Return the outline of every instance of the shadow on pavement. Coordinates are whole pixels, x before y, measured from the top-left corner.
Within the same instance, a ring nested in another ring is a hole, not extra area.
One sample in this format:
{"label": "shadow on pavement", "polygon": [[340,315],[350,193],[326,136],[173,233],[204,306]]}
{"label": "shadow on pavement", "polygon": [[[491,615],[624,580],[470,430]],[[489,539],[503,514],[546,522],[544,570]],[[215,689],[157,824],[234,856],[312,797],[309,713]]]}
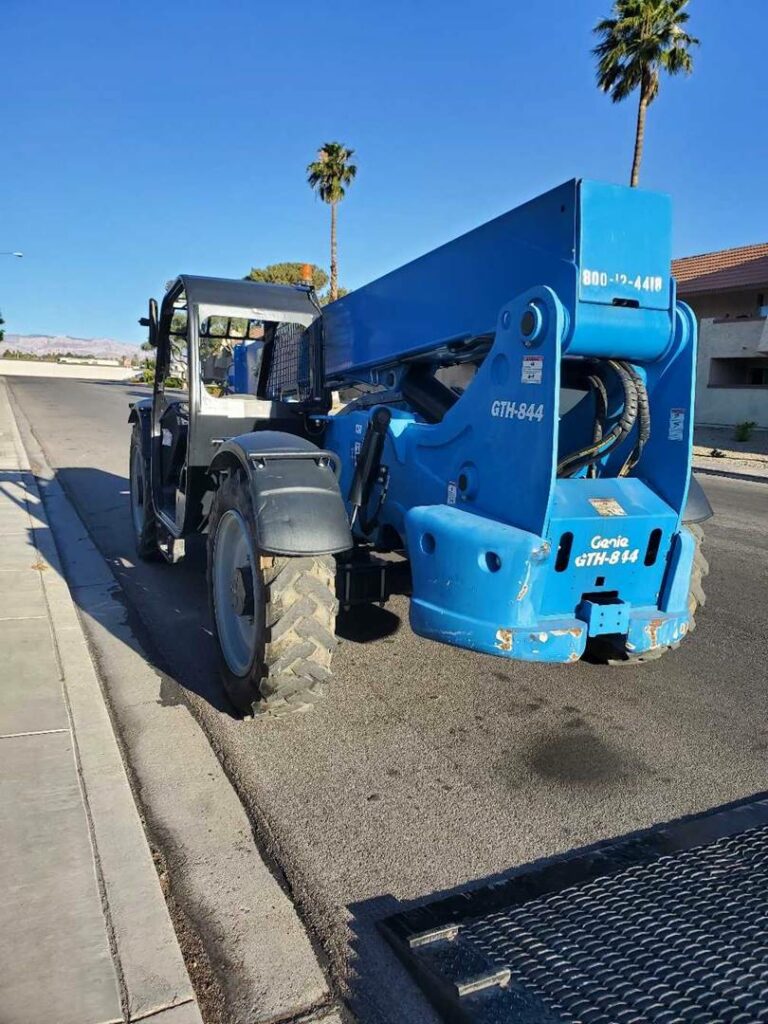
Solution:
{"label": "shadow on pavement", "polygon": [[[78,609],[125,644],[134,648],[160,674],[159,703],[170,707],[183,699],[176,687],[198,695],[218,711],[238,718],[220,683],[215,641],[211,632],[206,590],[204,538],[194,538],[187,546],[186,555],[176,564],[140,562],[135,552],[129,512],[127,478],[95,468],[75,467],[58,469],[52,481],[38,480],[72,597]],[[69,502],[62,502],[59,484]]]}
{"label": "shadow on pavement", "polygon": [[120,390],[122,396],[141,398],[151,398],[153,390],[151,385],[143,385],[136,382],[126,381],[95,380],[84,378],[79,378],[77,382],[90,384]]}
{"label": "shadow on pavement", "polygon": [[399,629],[401,625],[400,617],[387,609],[374,605],[365,605],[340,612],[337,618],[336,627],[336,635],[342,639],[358,643],[370,643],[394,635]]}
{"label": "shadow on pavement", "polygon": [[[211,626],[206,585],[206,537],[196,536],[186,539],[184,556],[175,564],[141,561],[136,554],[129,504],[129,479],[96,467],[59,467],[52,481],[39,481],[73,598],[79,609],[127,644],[134,635],[141,646],[140,652],[163,679],[159,699],[162,704],[177,704],[181,696],[175,692],[175,684],[205,700],[213,708],[232,717],[242,717],[231,705],[220,681],[218,654]],[[339,638],[364,645],[391,636],[401,627],[400,616],[377,606],[364,606],[340,615],[336,624]],[[69,513],[57,493],[59,485],[69,501]],[[87,535],[71,510],[75,509]]]}

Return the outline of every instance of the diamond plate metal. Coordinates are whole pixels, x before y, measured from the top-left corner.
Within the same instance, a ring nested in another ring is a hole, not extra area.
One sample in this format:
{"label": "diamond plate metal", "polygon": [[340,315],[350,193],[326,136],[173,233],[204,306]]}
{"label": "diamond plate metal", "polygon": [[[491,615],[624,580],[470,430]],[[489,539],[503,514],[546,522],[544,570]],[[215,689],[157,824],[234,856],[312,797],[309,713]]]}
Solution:
{"label": "diamond plate metal", "polygon": [[[386,935],[448,1019],[469,1022],[589,1024],[768,1024],[768,801],[760,799],[671,824],[522,871],[505,883],[452,897],[397,915],[381,924]],[[461,984],[468,962],[480,984]],[[471,1003],[462,993],[473,993]]]}

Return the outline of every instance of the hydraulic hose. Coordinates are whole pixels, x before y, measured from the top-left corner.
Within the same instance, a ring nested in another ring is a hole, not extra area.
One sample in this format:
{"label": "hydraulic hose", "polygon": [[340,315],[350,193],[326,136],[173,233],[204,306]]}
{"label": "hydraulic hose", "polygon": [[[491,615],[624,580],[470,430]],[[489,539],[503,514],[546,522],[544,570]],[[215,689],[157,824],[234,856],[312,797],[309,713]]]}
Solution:
{"label": "hydraulic hose", "polygon": [[562,459],[557,468],[557,476],[571,476],[581,468],[594,462],[616,448],[630,434],[638,415],[638,392],[633,373],[629,372],[624,364],[616,360],[608,359],[607,363],[619,379],[624,393],[624,402],[621,417],[608,433],[599,440],[574,452]]}
{"label": "hydraulic hose", "polygon": [[647,389],[642,377],[631,364],[623,363],[627,371],[632,375],[638,397],[638,437],[635,447],[627,458],[619,473],[619,476],[627,476],[632,469],[637,465],[642,454],[643,449],[650,437],[651,431],[650,406]]}
{"label": "hydraulic hose", "polygon": [[[607,416],[608,402],[607,390],[600,376],[592,373],[587,379],[594,394],[595,400],[595,419],[593,429],[593,444],[597,444],[602,441]],[[593,478],[597,476],[597,467],[596,462],[591,462],[588,471],[588,475]]]}

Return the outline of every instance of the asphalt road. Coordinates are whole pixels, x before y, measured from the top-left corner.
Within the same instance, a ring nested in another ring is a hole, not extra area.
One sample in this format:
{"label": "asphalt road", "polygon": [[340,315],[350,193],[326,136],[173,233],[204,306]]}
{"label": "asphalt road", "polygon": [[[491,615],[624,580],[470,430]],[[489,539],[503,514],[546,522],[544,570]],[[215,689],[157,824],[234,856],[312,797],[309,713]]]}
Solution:
{"label": "asphalt road", "polygon": [[634,669],[519,664],[437,645],[413,636],[407,624],[407,601],[397,600],[375,622],[377,637],[347,625],[335,662],[336,681],[327,700],[311,714],[280,722],[242,721],[233,716],[218,683],[199,550],[175,567],[136,564],[127,499],[128,401],[145,390],[116,384],[15,379],[11,386],[50,462],[144,623],[173,678],[187,691],[190,705],[235,781],[263,842],[278,862],[306,921],[326,951],[337,980],[345,977],[351,1006],[363,1021],[424,1021],[424,1006],[375,933],[372,920],[414,899],[500,875],[525,862],[765,790],[768,761],[768,485],[708,477],[703,481],[717,514],[706,530],[709,599],[691,639],[659,661]]}

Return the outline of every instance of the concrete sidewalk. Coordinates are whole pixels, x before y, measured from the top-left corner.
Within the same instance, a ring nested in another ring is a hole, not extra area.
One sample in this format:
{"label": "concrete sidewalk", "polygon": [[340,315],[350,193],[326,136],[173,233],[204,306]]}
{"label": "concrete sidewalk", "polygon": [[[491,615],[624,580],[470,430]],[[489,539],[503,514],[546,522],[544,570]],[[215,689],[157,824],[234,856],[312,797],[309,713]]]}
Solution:
{"label": "concrete sidewalk", "polygon": [[4,1024],[102,1024],[146,1020],[159,1024],[201,1024],[201,1019],[133,798],[96,673],[61,568],[34,478],[29,470],[3,385],[0,380],[0,844],[0,1021]]}
{"label": "concrete sidewalk", "polygon": [[694,469],[718,475],[730,476],[741,479],[768,482],[768,431],[756,428],[748,441],[741,442],[734,439],[735,427],[711,427],[697,426],[694,430]]}

